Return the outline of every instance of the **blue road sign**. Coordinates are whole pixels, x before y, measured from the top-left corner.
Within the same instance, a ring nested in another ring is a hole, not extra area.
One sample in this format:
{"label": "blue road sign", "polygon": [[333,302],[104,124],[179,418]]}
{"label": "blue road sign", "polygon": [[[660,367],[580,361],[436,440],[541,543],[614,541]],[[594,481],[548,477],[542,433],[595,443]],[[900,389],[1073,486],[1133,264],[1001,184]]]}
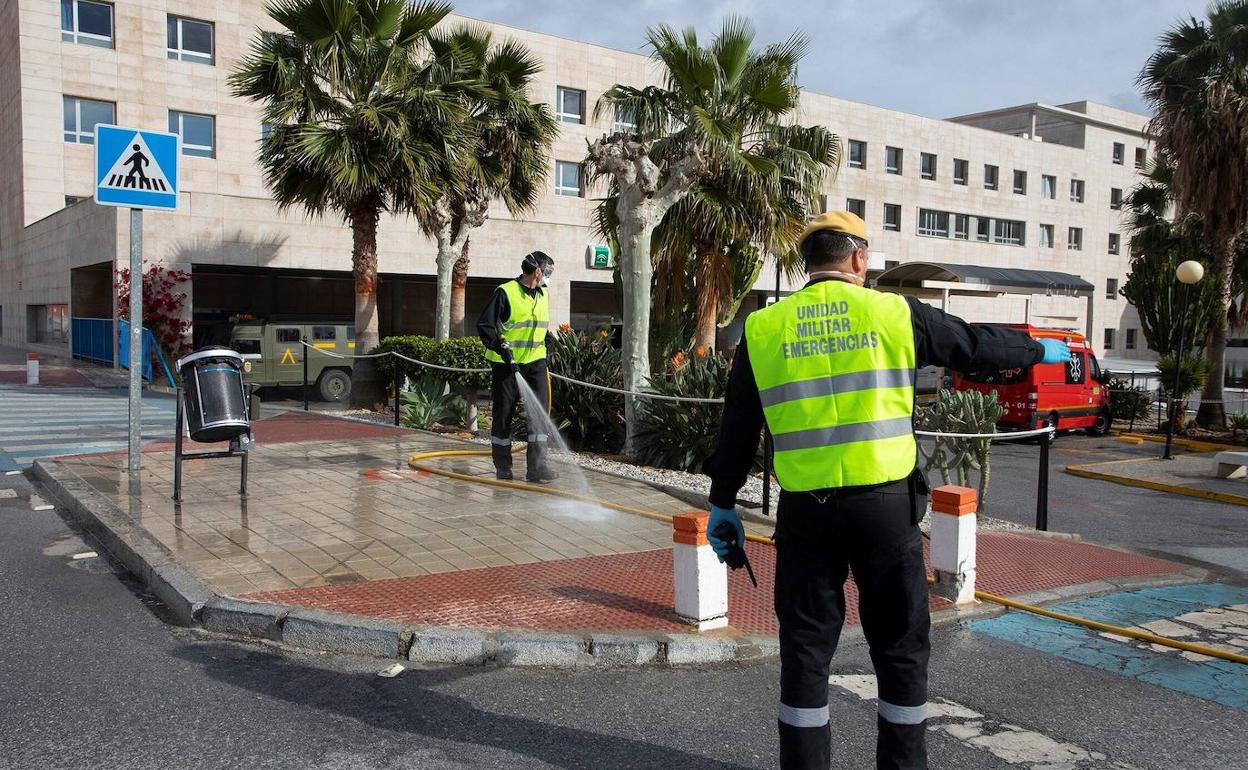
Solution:
{"label": "blue road sign", "polygon": [[102,205],[136,208],[173,210],[177,208],[178,196],[178,163],[180,156],[180,138],[177,134],[100,124],[96,126],[95,147],[95,170],[96,174],[95,201]]}

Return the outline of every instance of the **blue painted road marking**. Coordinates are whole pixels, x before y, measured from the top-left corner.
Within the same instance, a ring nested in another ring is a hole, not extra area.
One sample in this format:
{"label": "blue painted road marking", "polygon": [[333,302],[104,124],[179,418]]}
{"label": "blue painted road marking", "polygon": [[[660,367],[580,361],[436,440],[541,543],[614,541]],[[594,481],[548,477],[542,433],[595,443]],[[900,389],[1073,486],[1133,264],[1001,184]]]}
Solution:
{"label": "blue painted road marking", "polygon": [[[1012,612],[1001,617],[970,623],[971,630],[1087,665],[1242,710],[1248,712],[1248,665],[1172,650],[1101,634],[1086,628],[1023,612]],[[1201,584],[1123,592],[1045,607],[1049,609],[1128,628],[1136,627],[1191,642],[1248,652],[1248,588],[1218,584]]]}

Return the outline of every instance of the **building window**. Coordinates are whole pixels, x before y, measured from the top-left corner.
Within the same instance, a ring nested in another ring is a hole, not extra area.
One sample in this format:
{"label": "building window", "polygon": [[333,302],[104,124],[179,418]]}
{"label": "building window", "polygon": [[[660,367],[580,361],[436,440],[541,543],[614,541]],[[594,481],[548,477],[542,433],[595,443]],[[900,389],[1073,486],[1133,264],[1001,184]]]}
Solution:
{"label": "building window", "polygon": [[27,305],[27,341],[37,343],[62,343],[68,341],[68,304],[48,304],[46,305]]}
{"label": "building window", "polygon": [[1068,249],[1077,251],[1082,249],[1082,237],[1083,233],[1082,228],[1074,227],[1070,227],[1068,230]]}
{"label": "building window", "polygon": [[1125,335],[1125,341],[1124,348],[1127,350],[1132,350],[1136,349],[1136,345],[1137,329],[1131,328],[1126,330]]}
{"label": "building window", "polygon": [[1111,255],[1116,255],[1120,254],[1120,235],[1117,233],[1110,233],[1108,240],[1108,253]]}
{"label": "building window", "polygon": [[1085,188],[1083,180],[1073,179],[1072,178],[1070,186],[1070,200],[1073,202],[1084,203],[1084,192]]}
{"label": "building window", "polygon": [[558,87],[556,99],[556,116],[559,122],[585,124],[585,92],[581,90],[562,87]]}
{"label": "building window", "polygon": [[113,124],[115,120],[115,105],[111,102],[99,101],[66,96],[63,100],[63,121],[64,141],[69,143],[94,144],[95,128],[96,124]]}
{"label": "building window", "polygon": [[1041,194],[1042,198],[1052,200],[1056,198],[1056,176],[1050,175],[1042,175],[1042,185]]}
{"label": "building window", "polygon": [[1115,300],[1118,298],[1118,280],[1115,278],[1108,278],[1106,284],[1106,299]]}
{"label": "building window", "polygon": [[214,64],[214,28],[213,23],[170,15],[167,19],[167,55],[169,59],[210,64]]}
{"label": "building window", "polygon": [[1053,248],[1054,244],[1054,225],[1050,224],[1039,224],[1039,246],[1046,248]]}
{"label": "building window", "polygon": [[849,142],[849,167],[853,168],[864,169],[867,167],[867,143],[863,141],[850,139]]}
{"label": "building window", "polygon": [[556,181],[555,194],[559,196],[582,197],[582,168],[579,163],[566,161],[556,161]]}
{"label": "building window", "polygon": [[967,185],[967,180],[969,173],[969,164],[967,160],[955,158],[953,162],[953,183],[959,185]]}
{"label": "building window", "polygon": [[113,44],[113,6],[108,3],[85,0],[61,0],[61,28],[63,41],[111,48]]}
{"label": "building window", "polygon": [[1135,149],[1135,168],[1139,169],[1143,169],[1147,162],[1147,148],[1140,147]]}
{"label": "building window", "polygon": [[260,129],[260,137],[262,142],[267,141],[273,132],[273,124],[266,122],[262,122]]}
{"label": "building window", "polygon": [[846,210],[865,220],[866,208],[866,200],[849,198],[846,202]]}
{"label": "building window", "polygon": [[946,212],[927,209],[918,209],[918,226],[917,231],[919,235],[923,236],[949,238],[949,214]]}
{"label": "building window", "polygon": [[969,236],[969,225],[970,219],[969,215],[961,214],[957,214],[954,218],[954,238],[960,240],[968,240]]}
{"label": "building window", "polygon": [[175,111],[169,112],[169,132],[178,134],[181,138],[182,155],[215,158],[215,116]]}
{"label": "building window", "polygon": [[626,133],[630,134],[636,132],[636,119],[634,111],[626,107],[616,104],[613,125],[613,133]]}
{"label": "building window", "polygon": [[979,242],[987,242],[990,240],[991,228],[991,219],[984,217],[976,217],[976,240]]}
{"label": "building window", "polygon": [[1112,350],[1114,346],[1115,329],[1106,327],[1104,330],[1104,350]]}
{"label": "building window", "polygon": [[994,221],[994,233],[993,242],[1001,244],[1023,246],[1025,242],[1025,222],[999,219]]}
{"label": "building window", "polygon": [[991,190],[998,190],[999,169],[996,165],[985,164],[984,169],[984,189]]}
{"label": "building window", "polygon": [[901,148],[886,146],[886,172],[890,174],[894,174],[898,175],[902,174],[903,152]]}
{"label": "building window", "polygon": [[936,179],[937,171],[937,156],[932,153],[921,153],[921,178],[927,180],[932,180]]}
{"label": "building window", "polygon": [[1013,194],[1025,195],[1027,188],[1027,171],[1014,170],[1013,175]]}
{"label": "building window", "polygon": [[1124,144],[1115,142],[1113,143],[1112,158],[1114,164],[1123,165],[1125,157],[1125,148]]}
{"label": "building window", "polygon": [[1121,210],[1123,194],[1121,188],[1111,188],[1110,203],[1111,210]]}
{"label": "building window", "polygon": [[829,211],[829,202],[828,195],[824,194],[819,194],[819,212],[825,213]]}
{"label": "building window", "polygon": [[900,231],[901,210],[901,206],[897,204],[884,203],[884,230],[889,231]]}

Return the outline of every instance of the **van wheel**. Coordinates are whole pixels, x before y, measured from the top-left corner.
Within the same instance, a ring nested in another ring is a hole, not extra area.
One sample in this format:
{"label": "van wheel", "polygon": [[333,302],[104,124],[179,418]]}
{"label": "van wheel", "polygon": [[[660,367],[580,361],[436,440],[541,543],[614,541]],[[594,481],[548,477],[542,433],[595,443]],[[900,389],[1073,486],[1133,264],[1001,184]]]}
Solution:
{"label": "van wheel", "polygon": [[1109,433],[1112,423],[1112,415],[1109,409],[1103,409],[1097,416],[1096,421],[1093,426],[1088,427],[1086,430],[1087,435],[1092,436],[1103,436]]}
{"label": "van wheel", "polygon": [[349,398],[351,390],[351,379],[344,371],[337,369],[325,370],[318,380],[317,386],[322,400],[329,402],[343,402]]}
{"label": "van wheel", "polygon": [[[1059,424],[1060,415],[1056,412],[1051,412],[1048,417],[1045,424],[1048,426],[1056,428]],[[1055,430],[1044,436],[1040,438],[1051,445],[1056,441],[1059,431]]]}

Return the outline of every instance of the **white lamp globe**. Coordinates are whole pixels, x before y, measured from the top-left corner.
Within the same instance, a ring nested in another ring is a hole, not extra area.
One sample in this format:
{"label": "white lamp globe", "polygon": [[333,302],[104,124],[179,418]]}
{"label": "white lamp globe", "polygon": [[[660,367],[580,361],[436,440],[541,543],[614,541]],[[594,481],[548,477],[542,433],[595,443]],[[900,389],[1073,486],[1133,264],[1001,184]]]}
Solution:
{"label": "white lamp globe", "polygon": [[1194,260],[1189,260],[1181,263],[1176,270],[1176,274],[1179,281],[1185,284],[1194,284],[1200,281],[1203,277],[1204,269],[1202,264]]}

